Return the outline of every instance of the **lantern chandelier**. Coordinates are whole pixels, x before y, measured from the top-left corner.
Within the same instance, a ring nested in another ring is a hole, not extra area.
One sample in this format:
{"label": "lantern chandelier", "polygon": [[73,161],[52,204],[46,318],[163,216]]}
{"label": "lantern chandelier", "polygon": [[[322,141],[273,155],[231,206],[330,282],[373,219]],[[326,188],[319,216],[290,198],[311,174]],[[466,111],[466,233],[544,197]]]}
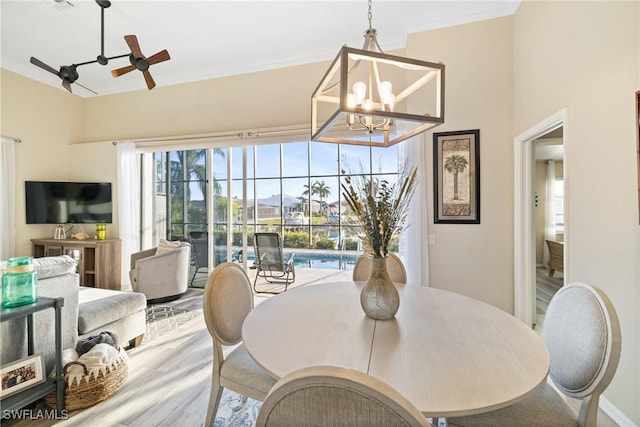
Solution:
{"label": "lantern chandelier", "polygon": [[390,146],[444,123],[444,65],[384,53],[377,42],[377,31],[372,26],[372,0],[368,0],[368,15],[369,27],[364,34],[365,41],[362,50],[343,46],[318,86],[312,96],[312,108],[311,139],[315,141],[375,146]]}

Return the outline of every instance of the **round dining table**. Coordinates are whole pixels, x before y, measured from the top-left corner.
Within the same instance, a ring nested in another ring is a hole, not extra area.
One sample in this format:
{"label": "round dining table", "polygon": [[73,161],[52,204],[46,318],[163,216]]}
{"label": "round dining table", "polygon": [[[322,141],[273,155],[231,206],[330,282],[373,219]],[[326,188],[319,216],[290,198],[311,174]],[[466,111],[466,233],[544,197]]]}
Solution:
{"label": "round dining table", "polygon": [[346,367],[364,372],[390,385],[416,406],[427,417],[450,417],[477,414],[507,406],[523,398],[546,380],[549,368],[549,356],[543,341],[538,334],[510,314],[486,303],[459,294],[424,286],[395,284],[400,294],[400,306],[395,318],[388,320],[374,320],[365,315],[360,305],[361,282],[338,282],[312,285],[292,289],[257,305],[245,319],[242,330],[243,340],[247,350],[257,363],[278,378],[305,367],[323,365]]}

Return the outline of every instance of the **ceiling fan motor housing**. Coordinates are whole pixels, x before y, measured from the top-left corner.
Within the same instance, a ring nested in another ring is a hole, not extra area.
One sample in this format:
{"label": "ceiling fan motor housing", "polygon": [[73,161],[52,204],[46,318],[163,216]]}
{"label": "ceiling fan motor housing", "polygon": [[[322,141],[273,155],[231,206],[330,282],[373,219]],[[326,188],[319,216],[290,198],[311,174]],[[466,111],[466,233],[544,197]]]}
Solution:
{"label": "ceiling fan motor housing", "polygon": [[130,63],[136,67],[136,69],[142,72],[147,71],[149,68],[149,64],[148,60],[144,57],[140,58],[135,58],[133,54],[131,54],[129,58],[130,59]]}
{"label": "ceiling fan motor housing", "polygon": [[61,66],[60,71],[60,77],[64,80],[70,82],[68,83],[73,83],[77,80],[79,76],[75,66],[71,65],[72,66]]}

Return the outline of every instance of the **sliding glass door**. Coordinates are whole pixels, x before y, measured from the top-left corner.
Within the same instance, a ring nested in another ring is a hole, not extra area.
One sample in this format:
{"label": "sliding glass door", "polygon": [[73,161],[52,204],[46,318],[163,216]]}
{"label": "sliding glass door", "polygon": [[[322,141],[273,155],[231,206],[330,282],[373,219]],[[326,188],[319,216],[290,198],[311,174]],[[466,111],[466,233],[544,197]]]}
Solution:
{"label": "sliding glass door", "polygon": [[[156,236],[173,240],[184,240],[192,243],[197,267],[208,269],[228,260],[239,262],[247,258],[251,260],[253,252],[253,234],[257,231],[277,232],[282,236],[285,249],[332,252],[357,251],[360,247],[358,234],[360,227],[342,197],[340,183],[345,175],[365,175],[374,186],[384,181],[395,182],[398,170],[398,151],[396,147],[380,148],[301,141],[297,142],[182,150],[160,151],[153,153],[154,165],[152,173],[154,184],[144,188],[152,188],[154,203],[152,229],[146,231]],[[391,250],[397,251],[397,241]]]}

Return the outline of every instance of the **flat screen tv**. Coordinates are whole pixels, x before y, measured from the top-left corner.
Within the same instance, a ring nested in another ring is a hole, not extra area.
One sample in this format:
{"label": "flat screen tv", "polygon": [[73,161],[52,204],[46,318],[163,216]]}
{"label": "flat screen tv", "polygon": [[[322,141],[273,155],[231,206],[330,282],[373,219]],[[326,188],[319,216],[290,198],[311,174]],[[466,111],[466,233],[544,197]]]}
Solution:
{"label": "flat screen tv", "polygon": [[81,182],[25,181],[26,219],[26,224],[45,224],[112,223],[112,198],[111,183]]}

